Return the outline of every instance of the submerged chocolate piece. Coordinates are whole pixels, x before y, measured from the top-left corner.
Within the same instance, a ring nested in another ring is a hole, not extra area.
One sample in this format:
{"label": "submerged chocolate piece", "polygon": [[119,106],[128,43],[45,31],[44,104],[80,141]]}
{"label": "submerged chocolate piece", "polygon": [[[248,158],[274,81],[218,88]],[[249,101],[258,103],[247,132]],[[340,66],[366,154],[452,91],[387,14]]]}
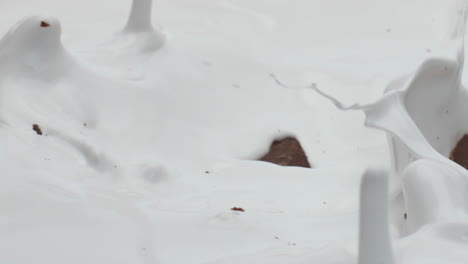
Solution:
{"label": "submerged chocolate piece", "polygon": [[289,137],[284,139],[274,141],[271,146],[269,152],[259,160],[269,162],[279,165],[284,166],[295,166],[300,167],[311,168],[306,155],[300,143],[296,138]]}
{"label": "submerged chocolate piece", "polygon": [[450,157],[450,159],[467,169],[468,169],[468,136],[466,133],[458,142],[455,147],[452,151]]}

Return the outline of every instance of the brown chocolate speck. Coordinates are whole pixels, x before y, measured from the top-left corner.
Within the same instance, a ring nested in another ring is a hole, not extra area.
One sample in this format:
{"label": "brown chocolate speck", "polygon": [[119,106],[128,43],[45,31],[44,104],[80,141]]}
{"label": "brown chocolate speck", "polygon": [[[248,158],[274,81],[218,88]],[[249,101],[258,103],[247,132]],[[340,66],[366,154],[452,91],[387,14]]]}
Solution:
{"label": "brown chocolate speck", "polygon": [[43,27],[49,27],[52,26],[48,23],[44,21],[41,21],[40,26]]}
{"label": "brown chocolate speck", "polygon": [[37,124],[33,124],[33,125],[32,127],[35,132],[39,135],[43,135],[43,133],[39,125]]}
{"label": "brown chocolate speck", "polygon": [[230,209],[233,211],[245,212],[246,211],[242,208],[238,207],[234,207]]}

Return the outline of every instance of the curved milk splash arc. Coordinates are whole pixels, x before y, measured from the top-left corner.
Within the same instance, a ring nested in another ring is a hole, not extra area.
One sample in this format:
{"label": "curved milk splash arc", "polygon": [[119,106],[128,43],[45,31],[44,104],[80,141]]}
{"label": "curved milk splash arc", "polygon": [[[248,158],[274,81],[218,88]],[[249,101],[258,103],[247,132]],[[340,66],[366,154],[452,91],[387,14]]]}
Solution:
{"label": "curved milk splash arc", "polygon": [[[412,89],[411,85],[406,89],[388,92],[384,97],[375,103],[363,106],[357,105],[346,107],[332,97],[327,95],[315,87],[311,87],[328,98],[339,108],[343,110],[363,110],[366,116],[365,122],[366,126],[380,129],[386,132],[390,140],[390,147],[392,147],[395,166],[401,166],[401,172],[397,172],[393,180],[397,190],[401,190],[403,195],[402,206],[408,215],[408,220],[403,223],[401,234],[409,234],[414,232],[424,225],[441,221],[457,218],[462,213],[467,213],[468,203],[468,171],[441,154],[433,147],[423,134],[408,112],[405,103],[408,92]],[[436,59],[423,64],[413,80],[417,80],[421,77],[427,75],[427,65],[446,65],[447,61]],[[394,142],[400,143],[395,147]],[[402,161],[406,163],[397,163]]]}
{"label": "curved milk splash arc", "polygon": [[[354,105],[346,107],[334,98],[327,95],[315,86],[311,87],[330,100],[339,108],[343,110],[363,110],[366,116],[365,122],[366,126],[381,129],[387,133],[391,150],[394,173],[392,180],[392,195],[399,198],[394,201],[395,207],[405,211],[395,213],[401,213],[400,234],[405,235],[410,234],[427,224],[457,219],[468,212],[468,171],[454,162],[448,159],[448,151],[454,147],[458,138],[468,131],[468,127],[463,124],[468,114],[468,109],[464,106],[468,99],[466,90],[462,86],[460,81],[464,64],[464,37],[467,8],[464,2],[463,11],[459,12],[455,33],[451,35],[452,39],[448,44],[455,48],[454,53],[446,58],[432,58],[422,63],[415,75],[399,88],[394,87],[375,103],[367,105]],[[407,215],[407,219],[403,220],[403,212]]]}
{"label": "curved milk splash arc", "polygon": [[[459,14],[454,33],[451,35],[451,39],[447,44],[447,49],[454,51],[445,58],[433,58],[426,61],[421,65],[414,76],[402,89],[405,93],[403,96],[403,104],[408,113],[426,139],[432,147],[444,156],[449,157],[451,151],[458,141],[468,130],[468,126],[464,126],[462,121],[464,117],[468,115],[468,109],[465,105],[468,98],[466,91],[462,86],[461,79],[464,67],[464,38],[467,8],[465,3],[463,11],[465,12]],[[407,164],[414,160],[401,142],[393,138],[389,138],[393,153],[394,166],[396,174],[400,174]]]}
{"label": "curved milk splash arc", "polygon": [[[366,110],[366,124],[371,127],[380,128],[387,132],[390,146],[395,177],[393,177],[393,196],[398,197],[395,201],[396,208],[404,208],[409,217],[400,223],[400,234],[405,235],[414,232],[424,225],[437,222],[456,219],[460,213],[466,213],[468,204],[468,174],[466,170],[448,158],[457,141],[468,131],[468,127],[465,123],[468,112],[466,105],[468,95],[466,90],[460,82],[464,67],[464,42],[467,11],[467,3],[462,3],[457,11],[458,15],[454,32],[447,43],[448,49],[454,51],[445,58],[435,58],[425,61],[406,85],[394,95],[389,94],[391,104],[382,102],[389,99],[383,99]],[[384,109],[393,109],[380,117],[375,114]],[[403,215],[402,211],[397,210],[396,215]]]}
{"label": "curved milk splash arc", "polygon": [[407,111],[404,105],[405,92],[392,92],[376,103],[365,109],[367,126],[384,130],[394,142],[401,142],[401,146],[405,148],[408,152],[395,152],[395,157],[410,160],[400,173],[396,174],[398,186],[402,191],[403,197],[401,206],[409,216],[403,223],[401,234],[409,234],[416,231],[424,225],[441,221],[458,218],[459,213],[466,213],[468,204],[468,172],[462,167],[437,152],[425,138]]}

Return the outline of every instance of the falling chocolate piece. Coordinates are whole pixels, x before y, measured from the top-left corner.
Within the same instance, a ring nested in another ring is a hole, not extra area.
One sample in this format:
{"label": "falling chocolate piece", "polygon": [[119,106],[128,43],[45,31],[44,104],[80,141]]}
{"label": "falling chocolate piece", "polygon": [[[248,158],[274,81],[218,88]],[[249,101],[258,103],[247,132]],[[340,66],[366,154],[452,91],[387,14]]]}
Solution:
{"label": "falling chocolate piece", "polygon": [[450,159],[467,169],[468,169],[468,136],[466,133],[458,142],[452,151],[450,157]]}
{"label": "falling chocolate piece", "polygon": [[308,159],[301,145],[297,139],[292,137],[289,137],[281,140],[277,140],[273,142],[268,153],[263,156],[260,160],[273,163],[278,165],[285,166],[294,166],[308,168],[312,168],[308,161]]}

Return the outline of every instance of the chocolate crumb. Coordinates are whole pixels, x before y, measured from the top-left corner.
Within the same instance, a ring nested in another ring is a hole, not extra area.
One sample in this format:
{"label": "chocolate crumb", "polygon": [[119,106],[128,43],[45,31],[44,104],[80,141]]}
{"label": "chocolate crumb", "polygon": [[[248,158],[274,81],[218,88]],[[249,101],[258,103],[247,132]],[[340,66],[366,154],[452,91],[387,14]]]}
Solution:
{"label": "chocolate crumb", "polygon": [[43,133],[41,129],[38,124],[33,124],[33,125],[32,127],[35,132],[39,135],[43,135]]}
{"label": "chocolate crumb", "polygon": [[49,27],[52,26],[48,23],[44,21],[41,21],[40,26],[43,27]]}
{"label": "chocolate crumb", "polygon": [[246,211],[242,208],[238,207],[234,207],[230,209],[233,211],[245,212]]}

